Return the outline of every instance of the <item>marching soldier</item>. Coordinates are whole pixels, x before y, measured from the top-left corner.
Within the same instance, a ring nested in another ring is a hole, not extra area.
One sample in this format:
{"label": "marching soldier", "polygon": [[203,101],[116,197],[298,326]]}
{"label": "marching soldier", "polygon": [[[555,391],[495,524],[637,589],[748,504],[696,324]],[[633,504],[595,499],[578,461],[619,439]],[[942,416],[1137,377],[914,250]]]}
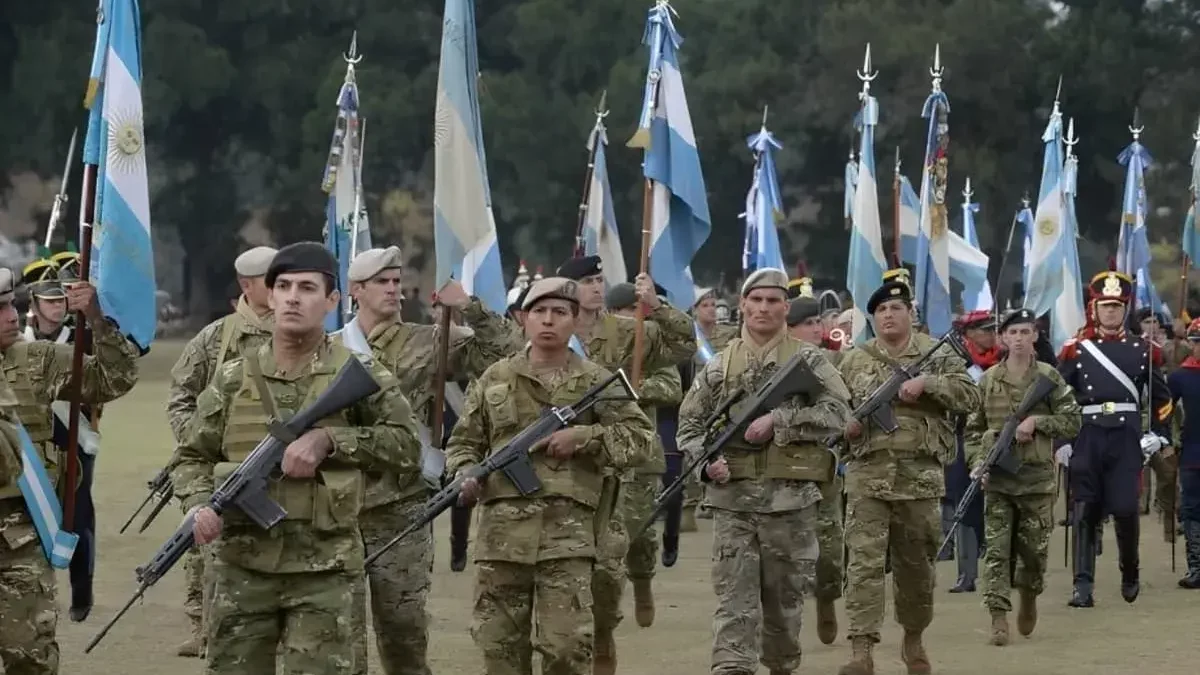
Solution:
{"label": "marching soldier", "polygon": [[[399,320],[402,256],[399,247],[363,251],[350,263],[347,274],[358,309],[355,317],[339,334],[342,345],[373,358],[395,376],[419,420],[432,420],[433,382],[436,368],[437,326],[407,323]],[[433,544],[432,526],[395,546],[368,569],[371,604],[378,650],[383,668],[388,675],[427,675],[428,615],[425,608],[432,580]],[[445,460],[432,446],[428,427],[418,421],[422,444],[422,465],[404,473],[365,471],[367,480],[365,499],[359,522],[367,551],[380,547],[419,515],[432,487],[439,487]],[[472,329],[452,325],[448,361],[450,375],[476,378],[490,365],[515,349],[498,319],[483,310],[479,301],[468,298],[456,281],[439,292],[439,302],[460,309]],[[365,597],[360,596],[355,604],[358,673],[366,674],[367,644]]]}
{"label": "marching soldier", "polygon": [[[822,644],[831,644],[837,639],[838,625],[835,602],[842,597],[844,538],[842,522],[844,516],[842,500],[843,480],[835,471],[831,478],[817,481],[822,496],[817,511],[817,536],[819,544],[819,556],[817,560],[814,593],[817,603],[817,631]],[[842,353],[824,347],[824,328],[821,320],[819,303],[815,298],[799,296],[790,301],[787,316],[788,331],[792,338],[820,348],[825,357],[836,368]]]}
{"label": "marching soldier", "polygon": [[[690,387],[694,374],[703,368],[709,360],[739,334],[737,322],[733,320],[726,299],[718,297],[715,289],[702,288],[697,293],[697,299],[691,310],[698,330],[696,354],[689,363],[683,365],[682,389],[685,393]],[[711,515],[702,506],[703,486],[689,478],[682,497],[680,517],[680,530],[685,532],[696,531],[695,518],[711,519]],[[672,481],[683,467],[674,468],[670,465],[681,463],[681,455],[674,453],[674,457],[667,457],[668,470],[664,478]]]}
{"label": "marching soldier", "polygon": [[[177,445],[182,443],[196,412],[197,400],[225,363],[253,351],[270,340],[273,323],[273,313],[269,305],[269,290],[263,281],[277,249],[260,245],[244,252],[234,260],[236,282],[240,290],[233,312],[208,324],[187,343],[171,371],[171,382],[167,402],[167,416]],[[184,566],[186,594],[184,608],[190,623],[190,636],[176,650],[177,656],[202,657],[205,646],[205,626],[211,582],[205,572],[210,553],[205,547],[194,546],[185,554]]]}
{"label": "marching soldier", "polygon": [[[1200,416],[1194,414],[1189,417],[1183,416],[1181,438],[1179,444],[1179,474],[1182,498],[1179,519],[1184,533],[1187,574],[1177,583],[1182,589],[1200,589]],[[1168,381],[1173,401],[1182,402],[1182,410],[1200,410],[1200,319],[1194,319],[1186,330],[1187,344],[1191,349],[1191,353],[1169,377]]]}
{"label": "marching soldier", "polygon": [[692,310],[696,323],[704,337],[711,346],[714,354],[722,350],[730,340],[738,336],[738,327],[734,325],[718,322],[718,298],[714,289],[700,289],[697,299],[693,306]]}
{"label": "marching soldier", "polygon": [[[1151,497],[1160,516],[1164,540],[1170,544],[1177,536],[1177,512],[1176,495],[1178,483],[1178,458],[1173,448],[1165,447],[1150,457],[1149,465],[1151,472],[1143,469],[1142,486],[1145,503],[1144,512],[1148,512]],[[1154,345],[1163,354],[1162,365],[1163,376],[1169,378],[1170,374],[1179,367],[1186,353],[1168,333],[1169,327],[1160,322],[1161,316],[1144,307],[1136,315],[1140,335],[1153,341]],[[1151,475],[1156,483],[1151,491]]]}
{"label": "marching soldier", "polygon": [[[939,501],[944,492],[943,467],[953,459],[954,449],[948,414],[967,415],[980,405],[979,393],[958,355],[948,348],[930,358],[921,374],[905,382],[892,406],[900,428],[888,435],[867,420],[850,422],[845,432],[850,444],[846,473],[847,510],[845,532],[848,553],[846,607],[852,650],[851,660],[839,670],[840,675],[870,675],[874,673],[873,646],[878,642],[884,611],[885,556],[890,549],[895,589],[896,618],[904,629],[901,657],[910,675],[930,674],[931,666],[921,636],[932,620],[936,554],[940,529]],[[872,318],[877,337],[845,353],[840,368],[856,406],[893,375],[895,366],[913,365],[935,346],[932,338],[914,330],[911,287],[901,279],[886,281],[870,298],[865,309]]]}
{"label": "marching soldier", "polygon": [[[213,675],[249,674],[284,673],[324,673],[350,675],[355,668],[354,590],[362,584],[364,551],[357,518],[364,495],[364,471],[392,471],[405,476],[418,467],[420,443],[412,413],[398,381],[379,363],[358,355],[326,337],[323,325],[326,314],[339,307],[336,260],[320,243],[303,242],[284,247],[274,256],[265,276],[275,320],[270,342],[224,364],[197,401],[195,417],[185,433],[171,477],[177,493],[193,515],[196,544],[214,544],[211,574],[214,582],[208,618],[207,672]],[[349,409],[325,419],[287,446],[281,465],[282,478],[271,485],[271,496],[288,512],[283,521],[265,532],[235,508],[218,515],[207,505],[215,487],[240,464],[268,432],[269,423],[297,411],[328,388],[340,368],[352,358],[360,358],[382,389]]]}
{"label": "marching soldier", "polygon": [[849,418],[849,393],[837,372],[817,347],[787,336],[787,275],[781,270],[766,268],[753,272],[743,285],[740,306],[743,323],[741,338],[736,338],[698,374],[681,407],[679,444],[693,460],[705,451],[705,421],[717,405],[737,388],[753,392],[777,369],[798,353],[823,386],[820,395],[793,399],[759,418],[713,462],[701,468],[700,479],[709,483],[705,499],[714,516],[713,582],[716,598],[711,672],[715,675],[754,673],[760,660],[774,675],[789,675],[798,668],[801,656],[799,638],[803,597],[814,585],[818,554],[818,503],[823,499],[820,484],[833,482],[837,459],[822,440],[842,429]]}
{"label": "marching soldier", "polygon": [[1140,472],[1145,460],[1143,453],[1140,405],[1144,388],[1150,389],[1151,432],[1162,438],[1170,438],[1169,422],[1173,408],[1166,382],[1159,371],[1161,356],[1148,340],[1125,333],[1126,311],[1132,299],[1132,279],[1121,272],[1108,271],[1095,275],[1090,283],[1092,324],[1065,345],[1059,359],[1059,371],[1076,392],[1082,413],[1082,426],[1074,442],[1058,451],[1068,463],[1075,538],[1075,576],[1070,607],[1092,607],[1098,525],[1105,514],[1112,514],[1117,541],[1122,597],[1131,604],[1139,595],[1139,508]]}
{"label": "marching soldier", "polygon": [[[545,674],[590,675],[593,655],[592,576],[604,516],[602,499],[606,477],[641,463],[652,444],[653,427],[634,403],[609,401],[598,404],[582,420],[554,434],[529,456],[543,488],[530,497],[521,497],[505,475],[494,475],[482,484],[472,479],[462,482],[463,500],[481,499],[475,557],[478,569],[472,635],[481,652],[485,672],[494,675],[530,674],[535,639]],[[447,471],[452,475],[482,460],[540,417],[546,406],[575,404],[584,392],[608,376],[606,369],[573,353],[567,345],[580,328],[575,324],[581,312],[580,283],[552,276],[533,283],[523,305],[530,342],[526,350],[492,365],[469,389],[463,413],[447,446]]]}
{"label": "marching soldier", "polygon": [[1009,643],[1008,613],[1013,610],[1009,591],[1016,586],[1021,597],[1016,627],[1023,636],[1031,635],[1038,618],[1036,600],[1043,591],[1055,499],[1054,439],[1074,437],[1080,425],[1080,411],[1073,392],[1054,367],[1036,360],[1035,345],[1038,335],[1034,313],[1024,308],[1010,313],[1000,325],[1001,339],[1008,352],[1003,361],[986,371],[979,383],[984,406],[968,418],[967,431],[983,435],[970,445],[972,478],[984,473],[983,461],[1007,419],[1020,404],[1027,391],[1041,375],[1053,379],[1058,388],[1019,423],[1012,449],[1022,464],[1015,475],[997,471],[985,475],[986,509],[984,520],[986,551],[984,558],[984,604],[992,616],[990,643],[999,647]]}

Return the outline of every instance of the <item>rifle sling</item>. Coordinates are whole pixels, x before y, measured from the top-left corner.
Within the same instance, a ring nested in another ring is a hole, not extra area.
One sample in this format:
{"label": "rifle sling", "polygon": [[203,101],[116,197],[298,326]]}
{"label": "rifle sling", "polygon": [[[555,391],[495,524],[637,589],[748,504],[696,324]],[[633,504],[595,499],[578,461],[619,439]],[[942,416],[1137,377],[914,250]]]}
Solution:
{"label": "rifle sling", "polygon": [[244,360],[259,395],[264,412],[270,420],[268,424],[269,433],[281,441],[290,444],[299,438],[285,426],[279,415],[277,404],[266,382],[257,359],[252,356]]}

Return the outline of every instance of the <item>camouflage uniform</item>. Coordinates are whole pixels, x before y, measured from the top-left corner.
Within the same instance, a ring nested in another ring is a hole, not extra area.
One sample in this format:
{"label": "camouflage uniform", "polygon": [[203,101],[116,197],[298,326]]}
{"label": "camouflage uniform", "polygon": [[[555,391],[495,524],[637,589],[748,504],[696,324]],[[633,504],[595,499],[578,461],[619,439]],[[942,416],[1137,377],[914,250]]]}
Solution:
{"label": "camouflage uniform", "polygon": [[[986,489],[984,524],[986,547],[984,558],[984,606],[1000,621],[1013,608],[1009,598],[1012,585],[1020,590],[1022,600],[1021,633],[1027,635],[1033,631],[1034,600],[1043,591],[1050,536],[1052,532],[1056,482],[1053,438],[1073,438],[1081,424],[1080,409],[1071,390],[1054,367],[1037,361],[1025,374],[1015,374],[1003,360],[985,372],[978,386],[983,398],[983,407],[968,417],[967,431],[973,435],[967,463],[973,470],[980,467],[1006,420],[1020,404],[1026,393],[1040,375],[1051,378],[1058,385],[1051,396],[1034,407],[1030,414],[1037,417],[1035,436],[1030,443],[1013,442],[1012,450],[1021,461],[1021,467],[1014,476],[999,469],[990,472]],[[1002,631],[1007,638],[1007,623]]]}
{"label": "camouflage uniform", "polygon": [[[703,487],[692,475],[685,485],[683,504],[685,519],[694,518],[703,497]],[[739,335],[739,329],[737,325],[715,324],[711,334],[706,337],[715,355],[724,349],[731,340]],[[705,366],[698,354],[691,362],[692,372],[698,372]],[[695,530],[694,522],[689,527],[685,525],[684,530]],[[690,389],[690,380],[686,383]]]}
{"label": "camouflage uniform", "polygon": [[[924,394],[913,405],[896,398],[892,403],[899,427],[893,434],[885,434],[869,420],[863,421],[863,433],[849,445],[845,479],[847,504],[845,535],[848,556],[846,576],[846,611],[856,659],[842,671],[848,673],[865,672],[872,645],[878,641],[884,613],[885,556],[889,553],[894,577],[896,620],[906,629],[902,655],[910,665],[926,660],[920,634],[932,621],[936,557],[940,528],[939,501],[945,490],[943,466],[954,457],[954,441],[948,414],[968,414],[980,406],[979,391],[965,369],[964,361],[947,347],[926,362]],[[893,364],[911,365],[936,344],[928,335],[914,332],[900,355],[891,357],[877,338],[845,353],[839,366],[856,406],[893,375]]]}
{"label": "camouflage uniform", "polygon": [[[171,371],[171,382],[167,403],[167,416],[177,444],[184,442],[186,430],[195,413],[197,400],[224,363],[260,346],[270,340],[273,321],[272,313],[259,317],[242,296],[235,312],[207,325],[189,341]],[[212,558],[209,547],[192,547],[185,555],[184,564],[186,594],[184,608],[190,621],[192,637],[178,648],[179,655],[198,656],[202,654],[204,643],[204,611],[212,584],[205,574],[206,562]]]}
{"label": "camouflage uniform", "polygon": [[[731,470],[729,484],[707,484],[706,504],[714,513],[712,580],[719,606],[715,609],[711,672],[715,675],[754,673],[759,660],[774,673],[791,673],[800,665],[801,649],[799,642],[803,596],[813,588],[819,548],[816,532],[821,491],[817,483],[832,481],[837,461],[822,440],[844,429],[850,417],[849,396],[841,377],[816,347],[782,334],[761,347],[754,344],[746,334],[735,339],[698,374],[681,407],[679,445],[693,462],[704,452],[705,420],[730,393],[740,387],[753,392],[777,368],[799,352],[824,388],[813,400],[794,399],[773,411],[774,437],[766,447],[752,445],[738,438],[722,450]],[[708,480],[702,465],[700,480]]]}
{"label": "camouflage uniform", "polygon": [[[427,659],[429,617],[425,609],[431,582],[434,551],[431,526],[394,546],[368,569],[372,614],[379,656],[385,673],[389,675],[429,675]],[[436,366],[437,326],[388,321],[375,326],[366,338],[375,359],[397,377],[419,421],[430,419],[433,396],[432,387]],[[420,514],[429,491],[418,468],[404,475],[367,471],[366,495],[359,521],[367,551],[381,547]],[[452,326],[449,356],[450,374],[474,378],[511,348],[507,335],[475,299],[462,312],[474,331]],[[367,650],[365,587],[355,604],[356,658],[360,675],[366,675]],[[489,349],[487,345],[499,345],[499,349]]]}
{"label": "camouflage uniform", "polygon": [[[589,438],[570,460],[554,460],[539,452],[529,455],[542,486],[534,497],[521,497],[504,475],[492,476],[483,486],[474,556],[478,566],[472,634],[482,653],[484,669],[490,675],[532,675],[532,650],[541,653],[542,671],[548,675],[591,675],[593,650],[592,569],[603,532],[596,529],[607,516],[601,501],[606,472],[621,471],[643,462],[652,443],[653,427],[633,402],[601,402],[576,421],[590,432]],[[450,475],[476,463],[538,419],[545,407],[575,403],[587,389],[608,376],[602,367],[571,354],[565,369],[537,373],[523,353],[493,364],[469,389],[463,412],[447,446],[447,470]]]}
{"label": "camouflage uniform", "polygon": [[[355,627],[352,620],[355,595],[362,587],[364,549],[357,519],[364,497],[364,470],[410,473],[418,466],[420,445],[411,411],[396,379],[381,365],[326,340],[298,373],[278,373],[269,342],[241,359],[226,363],[198,400],[195,421],[189,426],[171,477],[186,509],[207,503],[215,486],[238,466],[266,434],[268,417],[284,417],[302,408],[326,389],[339,369],[351,358],[362,358],[382,388],[377,394],[318,424],[330,432],[334,448],[318,469],[317,479],[283,479],[271,483],[270,496],[288,512],[287,519],[265,532],[236,509],[223,513],[223,533],[213,544],[213,588],[208,617],[208,674],[241,673],[257,675],[275,672],[278,653],[281,673],[355,673]],[[264,401],[259,397],[250,360],[257,364],[272,400]]]}
{"label": "camouflage uniform", "polygon": [[[1151,471],[1143,471],[1143,487],[1146,491],[1147,511],[1151,499],[1159,514],[1163,527],[1164,539],[1169,542],[1176,538],[1178,513],[1177,509],[1179,462],[1177,448],[1166,448],[1151,456],[1149,464]],[[1178,340],[1169,340],[1162,347],[1163,362],[1161,368],[1164,378],[1177,369],[1190,352],[1186,342],[1182,343]],[[1145,410],[1142,414],[1144,428],[1149,428],[1148,414]],[[1153,491],[1150,485],[1150,475],[1153,474],[1154,482]],[[1180,434],[1174,433],[1171,438],[1180,439]]]}

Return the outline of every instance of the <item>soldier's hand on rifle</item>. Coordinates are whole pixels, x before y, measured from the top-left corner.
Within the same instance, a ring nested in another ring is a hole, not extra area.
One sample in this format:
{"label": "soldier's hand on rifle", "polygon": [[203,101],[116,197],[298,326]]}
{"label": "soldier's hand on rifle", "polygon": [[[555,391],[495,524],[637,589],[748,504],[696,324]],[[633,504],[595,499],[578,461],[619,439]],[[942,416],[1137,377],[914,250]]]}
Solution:
{"label": "soldier's hand on rifle", "polygon": [[460,309],[466,306],[469,302],[470,298],[463,287],[457,280],[451,279],[437,292],[435,300],[439,303],[453,308]]}
{"label": "soldier's hand on rifle", "polygon": [[638,298],[648,309],[653,310],[658,308],[662,304],[657,295],[654,285],[653,279],[647,274],[639,274],[635,280],[635,290]]}
{"label": "soldier's hand on rifle", "polygon": [[898,395],[901,400],[907,403],[915,403],[924,392],[926,382],[924,373],[908,380],[903,383],[899,390]]}
{"label": "soldier's hand on rifle", "polygon": [[730,472],[727,461],[724,457],[719,457],[717,460],[709,464],[705,470],[707,476],[714,482],[718,484],[722,484],[727,483],[730,477]]}
{"label": "soldier's hand on rifle", "polygon": [[1029,416],[1022,421],[1017,427],[1015,433],[1015,438],[1020,442],[1024,443],[1032,440],[1035,432],[1036,416]]}
{"label": "soldier's hand on rifle", "polygon": [[568,427],[555,432],[549,437],[540,441],[532,447],[531,451],[544,451],[546,455],[552,458],[565,460],[570,458],[588,441],[582,436],[589,431],[580,427]]}
{"label": "soldier's hand on rifle", "polygon": [[766,413],[755,420],[750,424],[744,434],[745,439],[749,442],[754,443],[762,443],[772,438],[774,432],[773,425],[773,417],[771,413]]}
{"label": "soldier's hand on rifle", "polygon": [[475,478],[465,478],[460,485],[460,492],[458,501],[460,506],[471,506],[476,503],[481,493],[482,489],[480,482]]}
{"label": "soldier's hand on rifle", "polygon": [[96,288],[89,282],[82,281],[63,285],[67,298],[68,311],[82,311],[89,321],[103,320],[103,316],[96,299]]}
{"label": "soldier's hand on rifle", "polygon": [[193,535],[197,545],[205,545],[217,539],[222,531],[222,521],[220,516],[211,508],[207,506],[200,506],[192,510],[193,522]]}
{"label": "soldier's hand on rifle", "polygon": [[318,428],[308,431],[287,446],[281,464],[281,468],[284,475],[294,478],[310,478],[314,476],[318,465],[327,457],[333,446],[332,438],[326,430]]}
{"label": "soldier's hand on rifle", "polygon": [[972,480],[979,479],[983,487],[987,488],[989,474],[985,471],[983,467],[976,467],[971,471],[970,476]]}
{"label": "soldier's hand on rifle", "polygon": [[851,420],[848,424],[845,433],[845,437],[850,440],[856,439],[862,435],[863,429],[862,423],[857,420]]}

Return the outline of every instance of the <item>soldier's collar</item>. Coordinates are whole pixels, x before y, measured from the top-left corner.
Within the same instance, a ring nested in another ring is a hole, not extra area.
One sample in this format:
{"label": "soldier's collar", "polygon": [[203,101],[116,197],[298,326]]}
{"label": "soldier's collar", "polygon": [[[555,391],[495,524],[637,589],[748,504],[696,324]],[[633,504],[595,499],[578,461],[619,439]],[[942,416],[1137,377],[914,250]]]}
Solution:
{"label": "soldier's collar", "polygon": [[235,313],[242,317],[246,324],[250,326],[266,332],[270,332],[273,321],[273,312],[269,311],[260,317],[249,304],[244,294],[239,299]]}
{"label": "soldier's collar", "polygon": [[779,333],[765,343],[760,345],[754,341],[747,327],[743,325],[740,330],[740,336],[743,343],[751,352],[758,354],[764,354],[772,350],[782,343],[788,334],[786,328],[781,329]]}
{"label": "soldier's collar", "polygon": [[260,350],[258,355],[260,367],[263,375],[273,379],[291,382],[313,375],[324,374],[336,374],[337,370],[333,365],[330,358],[332,344],[328,336],[325,336],[309,359],[292,372],[279,372],[274,356],[272,342],[268,341]]}

